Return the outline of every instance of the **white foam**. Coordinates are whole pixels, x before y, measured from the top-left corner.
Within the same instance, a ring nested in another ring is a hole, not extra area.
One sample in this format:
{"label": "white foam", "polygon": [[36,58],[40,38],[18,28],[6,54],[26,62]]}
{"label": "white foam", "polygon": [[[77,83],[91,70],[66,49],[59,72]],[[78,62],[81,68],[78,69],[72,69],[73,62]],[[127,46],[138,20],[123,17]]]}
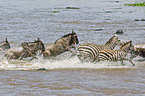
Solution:
{"label": "white foam", "polygon": [[145,48],[145,43],[140,43],[142,44],[134,44],[134,47],[139,48]]}
{"label": "white foam", "polygon": [[127,65],[123,66],[119,63],[121,62],[103,62],[94,64],[90,63],[81,63],[79,59],[77,57],[73,58],[65,59],[44,59],[41,57],[40,57],[36,60],[34,60],[30,61],[26,59],[27,60],[10,60],[4,59],[0,61],[0,69],[3,70],[31,70],[43,68],[48,69],[57,69],[72,68],[89,68],[93,69],[108,68],[127,68],[132,67],[132,65],[127,63]]}

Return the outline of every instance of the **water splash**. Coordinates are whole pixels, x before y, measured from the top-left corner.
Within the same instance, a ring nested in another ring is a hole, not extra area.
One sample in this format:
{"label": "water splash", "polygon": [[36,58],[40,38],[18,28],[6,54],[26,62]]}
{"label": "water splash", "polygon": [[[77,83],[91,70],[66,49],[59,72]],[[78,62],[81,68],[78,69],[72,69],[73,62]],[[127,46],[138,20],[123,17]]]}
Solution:
{"label": "water splash", "polygon": [[64,59],[60,58],[52,59],[44,59],[41,57],[37,57],[39,58],[31,61],[27,60],[29,59],[19,60],[8,60],[4,57],[0,59],[0,70],[30,70],[41,69],[41,68],[49,70],[52,69],[65,69],[69,68],[67,69],[76,68],[89,68],[93,69],[108,68],[127,68],[132,67],[132,65],[127,63],[127,65],[123,66],[122,66],[120,62],[103,62],[94,64],[92,63],[81,63],[81,62],[77,57]]}

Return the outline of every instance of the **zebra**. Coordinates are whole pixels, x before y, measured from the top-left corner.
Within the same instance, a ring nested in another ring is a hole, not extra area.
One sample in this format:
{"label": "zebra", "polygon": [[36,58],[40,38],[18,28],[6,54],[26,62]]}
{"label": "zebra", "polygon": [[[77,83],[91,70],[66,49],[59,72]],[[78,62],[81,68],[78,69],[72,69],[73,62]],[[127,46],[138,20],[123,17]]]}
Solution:
{"label": "zebra", "polygon": [[81,62],[93,62],[96,57],[99,51],[100,52],[102,50],[108,49],[109,50],[113,50],[114,49],[116,45],[122,45],[122,43],[116,34],[108,40],[105,44],[106,45],[100,45],[89,43],[80,44],[77,50],[78,52],[77,56]]}
{"label": "zebra", "polygon": [[64,53],[64,52],[68,51],[74,54],[75,54],[77,53],[72,51],[71,48],[75,48],[73,49],[76,51],[75,44],[78,44],[79,42],[77,35],[75,32],[74,33],[72,29],[72,33],[69,33],[58,39],[53,43],[45,47],[45,51],[43,52],[43,56],[44,58],[55,57],[60,54]]}
{"label": "zebra", "polygon": [[131,62],[134,67],[135,65],[130,59],[126,58],[125,58],[127,54],[128,52],[129,54],[129,50],[134,50],[134,46],[132,42],[132,40],[131,40],[127,42],[122,45],[121,45],[120,49],[116,50],[103,50],[98,53],[98,55],[95,60],[94,63],[107,60],[110,61],[121,61],[121,64],[124,65],[123,62],[123,60],[127,60]]}

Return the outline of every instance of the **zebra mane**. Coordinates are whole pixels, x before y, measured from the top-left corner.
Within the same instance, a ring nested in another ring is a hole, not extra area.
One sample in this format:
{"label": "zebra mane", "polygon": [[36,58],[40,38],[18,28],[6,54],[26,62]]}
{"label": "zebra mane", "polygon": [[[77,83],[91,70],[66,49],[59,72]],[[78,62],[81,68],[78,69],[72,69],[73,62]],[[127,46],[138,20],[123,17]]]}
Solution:
{"label": "zebra mane", "polygon": [[114,38],[118,36],[114,36],[108,40],[105,44],[105,45],[108,44],[113,41]]}
{"label": "zebra mane", "polygon": [[130,41],[127,42],[127,40],[125,44],[125,41],[123,45],[121,45],[120,49],[121,49],[128,44],[132,42]]}

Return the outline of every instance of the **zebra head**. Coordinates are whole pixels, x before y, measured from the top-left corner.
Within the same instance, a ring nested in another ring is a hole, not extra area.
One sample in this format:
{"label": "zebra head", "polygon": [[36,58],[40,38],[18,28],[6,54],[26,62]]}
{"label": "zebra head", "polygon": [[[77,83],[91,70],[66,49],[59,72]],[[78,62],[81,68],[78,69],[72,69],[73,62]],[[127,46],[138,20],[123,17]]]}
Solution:
{"label": "zebra head", "polygon": [[120,48],[121,49],[125,51],[126,52],[128,52],[130,50],[134,50],[135,48],[134,47],[134,43],[133,45],[132,40],[129,41],[123,44]]}
{"label": "zebra head", "polygon": [[5,41],[0,43],[0,47],[4,50],[6,49],[10,49],[10,45],[7,39],[7,37]]}
{"label": "zebra head", "polygon": [[120,39],[119,39],[117,35],[116,35],[112,37],[104,44],[110,46],[111,48],[112,51],[114,49],[116,45],[122,45],[122,43]]}
{"label": "zebra head", "polygon": [[130,50],[136,50],[133,43],[132,44],[132,40],[130,40]]}
{"label": "zebra head", "polygon": [[113,39],[116,39],[114,40],[116,44],[117,45],[122,45],[122,43],[120,39],[119,39],[117,34],[116,33]]}
{"label": "zebra head", "polygon": [[69,42],[69,45],[75,44],[79,44],[79,41],[76,33],[75,32],[74,33],[72,29],[72,33],[70,33],[71,38]]}

